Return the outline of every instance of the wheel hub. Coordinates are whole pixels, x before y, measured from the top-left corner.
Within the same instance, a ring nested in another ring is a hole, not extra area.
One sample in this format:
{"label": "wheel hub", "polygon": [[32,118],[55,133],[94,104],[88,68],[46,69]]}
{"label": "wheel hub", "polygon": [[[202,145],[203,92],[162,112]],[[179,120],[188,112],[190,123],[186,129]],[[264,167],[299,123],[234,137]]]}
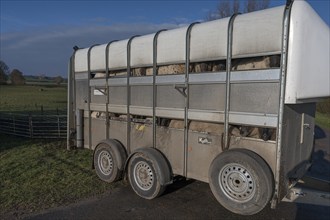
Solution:
{"label": "wheel hub", "polygon": [[254,196],[255,192],[255,184],[253,179],[251,175],[247,169],[243,166],[239,164],[231,163],[222,168],[219,173],[219,184],[221,189],[228,198],[237,202],[244,202],[248,201]]}
{"label": "wheel hub", "polygon": [[142,161],[139,161],[134,167],[134,178],[135,182],[139,188],[145,191],[150,189],[153,185],[154,181],[153,173],[151,168],[146,162]]}
{"label": "wheel hub", "polygon": [[112,172],[113,166],[113,160],[109,152],[105,151],[102,151],[99,155],[98,160],[98,164],[100,168],[100,170],[104,175],[108,175]]}

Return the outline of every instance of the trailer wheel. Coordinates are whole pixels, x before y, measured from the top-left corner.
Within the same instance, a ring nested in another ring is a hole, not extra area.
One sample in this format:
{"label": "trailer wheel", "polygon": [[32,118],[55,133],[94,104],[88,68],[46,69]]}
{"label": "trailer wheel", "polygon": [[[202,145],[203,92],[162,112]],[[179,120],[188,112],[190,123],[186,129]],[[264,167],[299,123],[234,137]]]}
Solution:
{"label": "trailer wheel", "polygon": [[151,199],[155,198],[159,196],[163,193],[165,189],[167,184],[170,183],[171,178],[170,169],[163,155],[159,152],[154,149],[150,148],[148,149],[144,149],[140,151],[135,153],[131,158],[128,163],[128,178],[131,186],[135,193],[141,197],[147,199]]}
{"label": "trailer wheel", "polygon": [[96,172],[99,178],[104,181],[110,183],[119,180],[122,176],[124,168],[124,164],[127,157],[124,149],[122,145],[118,141],[110,139],[111,140],[105,140],[98,144],[94,152],[94,164]]}
{"label": "trailer wheel", "polygon": [[268,203],[273,195],[274,183],[272,172],[264,160],[254,152],[242,149],[237,149],[231,150],[222,153],[215,158],[211,164],[209,171],[209,182],[212,192],[220,204],[232,212],[243,215],[252,215],[261,211]]}

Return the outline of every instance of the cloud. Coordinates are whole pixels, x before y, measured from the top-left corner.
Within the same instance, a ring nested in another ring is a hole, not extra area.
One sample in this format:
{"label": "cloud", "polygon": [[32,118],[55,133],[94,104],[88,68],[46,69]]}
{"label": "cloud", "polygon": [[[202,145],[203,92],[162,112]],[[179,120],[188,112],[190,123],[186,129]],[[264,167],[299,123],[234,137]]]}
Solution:
{"label": "cloud", "polygon": [[25,20],[16,18],[16,17],[9,16],[5,15],[1,15],[0,17],[1,31],[5,30],[12,31],[18,30],[22,28],[22,27],[29,28],[33,28],[38,26],[38,24],[34,23],[28,22]]}
{"label": "cloud", "polygon": [[0,40],[0,59],[4,61],[12,69],[17,68],[27,75],[45,74],[50,76],[59,75],[66,76],[68,60],[73,51],[72,48],[75,44],[80,47],[88,47],[96,43],[103,44],[116,39],[126,39],[134,35],[142,35],[156,32],[161,29],[173,29],[181,26],[181,24],[170,24],[172,23],[156,24],[149,23],[121,24],[117,23],[109,26],[103,25],[75,26],[68,25],[66,26],[53,26],[25,31],[17,32],[1,33]]}
{"label": "cloud", "polygon": [[109,19],[104,17],[93,17],[95,18],[88,19],[87,22],[96,23],[105,23],[109,22]]}
{"label": "cloud", "polygon": [[173,20],[175,24],[182,26],[189,25],[190,21],[190,20],[184,17],[175,17],[171,20]]}

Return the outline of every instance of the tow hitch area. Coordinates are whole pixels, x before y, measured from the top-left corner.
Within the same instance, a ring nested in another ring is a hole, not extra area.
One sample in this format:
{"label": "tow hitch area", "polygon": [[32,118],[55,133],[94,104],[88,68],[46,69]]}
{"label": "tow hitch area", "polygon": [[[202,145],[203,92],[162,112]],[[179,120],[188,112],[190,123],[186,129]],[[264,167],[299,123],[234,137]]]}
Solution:
{"label": "tow hitch area", "polygon": [[319,179],[312,177],[308,176],[304,176],[302,180],[300,180],[296,186],[292,188],[288,194],[282,201],[287,202],[291,202],[309,204],[325,206],[330,206],[330,182],[326,180]]}

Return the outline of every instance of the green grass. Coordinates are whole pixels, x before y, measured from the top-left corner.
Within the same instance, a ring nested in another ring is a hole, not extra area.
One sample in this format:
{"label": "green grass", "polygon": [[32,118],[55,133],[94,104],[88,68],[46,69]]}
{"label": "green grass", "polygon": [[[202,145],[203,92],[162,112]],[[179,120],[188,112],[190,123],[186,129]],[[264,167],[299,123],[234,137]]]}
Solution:
{"label": "green grass", "polygon": [[67,88],[64,86],[60,86],[50,85],[46,86],[30,85],[17,86],[9,85],[0,85],[0,111],[23,111],[25,112],[29,111],[33,112],[40,111],[42,106],[44,111],[51,110],[61,109],[66,109],[67,103]]}
{"label": "green grass", "polygon": [[323,113],[317,112],[316,115],[315,121],[317,125],[318,125],[323,128],[326,128],[330,130],[330,114],[328,113]]}
{"label": "green grass", "polygon": [[13,215],[17,217],[33,212],[48,208],[69,204],[84,198],[101,194],[115,186],[115,184],[110,184],[100,181],[92,168],[92,150],[83,149],[68,151],[65,146],[65,141],[34,140],[21,138],[0,134],[0,216]]}

